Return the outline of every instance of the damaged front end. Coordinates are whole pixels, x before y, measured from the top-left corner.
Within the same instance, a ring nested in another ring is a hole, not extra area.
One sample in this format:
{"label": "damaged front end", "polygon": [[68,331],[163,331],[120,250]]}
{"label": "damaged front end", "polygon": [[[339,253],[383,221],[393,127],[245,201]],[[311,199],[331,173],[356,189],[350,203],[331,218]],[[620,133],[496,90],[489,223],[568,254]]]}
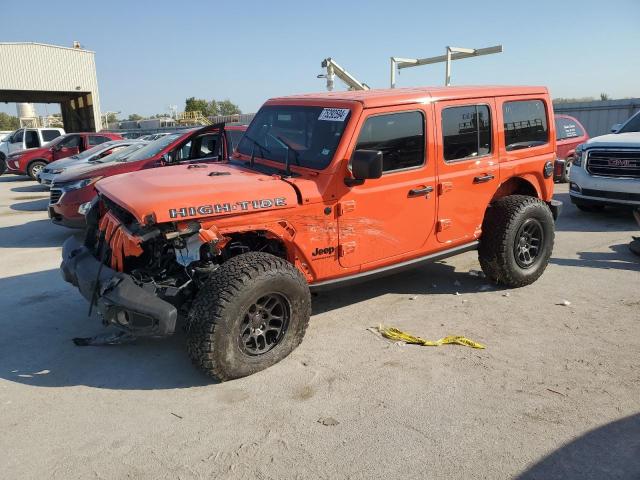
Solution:
{"label": "damaged front end", "polygon": [[221,249],[228,240],[213,230],[203,230],[197,221],[177,223],[157,224],[151,218],[147,218],[143,226],[131,214],[107,198],[102,196],[95,201],[86,216],[88,229],[83,243],[72,236],[64,243],[61,269],[64,280],[78,287],[82,294],[98,311],[106,325],[113,325],[136,336],[161,336],[173,334],[179,315],[188,312],[196,292],[209,275],[219,267],[222,254]]}

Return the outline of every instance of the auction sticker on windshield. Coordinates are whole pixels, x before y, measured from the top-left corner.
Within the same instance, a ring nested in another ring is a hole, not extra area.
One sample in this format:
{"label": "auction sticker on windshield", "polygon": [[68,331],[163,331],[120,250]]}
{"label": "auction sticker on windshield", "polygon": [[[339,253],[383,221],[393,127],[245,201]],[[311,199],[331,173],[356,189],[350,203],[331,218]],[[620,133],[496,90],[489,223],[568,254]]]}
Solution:
{"label": "auction sticker on windshield", "polygon": [[320,114],[318,120],[331,121],[335,121],[344,122],[349,112],[349,109],[329,108],[324,108]]}

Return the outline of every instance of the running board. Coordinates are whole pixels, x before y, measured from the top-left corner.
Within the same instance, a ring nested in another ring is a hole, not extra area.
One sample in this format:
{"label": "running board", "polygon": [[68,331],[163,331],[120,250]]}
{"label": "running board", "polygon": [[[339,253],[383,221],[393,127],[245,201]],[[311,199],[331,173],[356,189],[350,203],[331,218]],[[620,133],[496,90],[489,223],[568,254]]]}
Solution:
{"label": "running board", "polygon": [[310,284],[309,287],[312,292],[317,292],[354,284],[397,273],[463,253],[477,249],[479,244],[478,240],[473,242],[424,256],[399,263],[344,277],[323,281],[316,283]]}

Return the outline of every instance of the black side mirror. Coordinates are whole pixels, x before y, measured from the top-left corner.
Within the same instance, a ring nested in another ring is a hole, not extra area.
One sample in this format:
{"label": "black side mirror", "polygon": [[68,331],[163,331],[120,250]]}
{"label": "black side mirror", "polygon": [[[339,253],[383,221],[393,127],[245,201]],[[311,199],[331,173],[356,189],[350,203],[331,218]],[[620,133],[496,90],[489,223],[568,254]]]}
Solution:
{"label": "black side mirror", "polygon": [[373,150],[367,150],[361,149],[354,152],[351,159],[351,169],[354,178],[349,178],[345,179],[345,183],[350,186],[363,184],[366,179],[376,179],[381,177],[383,172],[383,154],[381,151]]}
{"label": "black side mirror", "polygon": [[168,152],[163,154],[160,160],[161,164],[168,164],[172,162],[172,159],[170,153],[169,154]]}

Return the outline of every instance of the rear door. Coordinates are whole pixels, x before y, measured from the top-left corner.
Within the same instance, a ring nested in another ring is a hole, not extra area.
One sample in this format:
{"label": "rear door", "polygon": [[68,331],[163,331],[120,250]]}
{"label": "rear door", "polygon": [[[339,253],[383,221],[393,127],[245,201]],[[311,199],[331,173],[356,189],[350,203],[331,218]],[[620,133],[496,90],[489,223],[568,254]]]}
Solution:
{"label": "rear door", "polygon": [[351,267],[388,260],[410,254],[422,248],[433,230],[435,214],[435,163],[430,155],[427,120],[430,106],[400,107],[366,110],[359,122],[350,152],[360,149],[383,151],[384,169],[382,178],[366,180],[363,184],[352,186],[338,203],[339,246],[339,262],[344,267]]}
{"label": "rear door", "polygon": [[27,129],[25,132],[25,147],[28,149],[33,148],[37,148],[41,146],[40,138],[36,129]]}
{"label": "rear door", "polygon": [[499,184],[499,160],[497,144],[497,129],[494,98],[482,98],[441,102],[436,105],[436,116],[438,128],[438,216],[436,228],[437,239],[441,243],[463,243],[479,238],[485,211]]}

